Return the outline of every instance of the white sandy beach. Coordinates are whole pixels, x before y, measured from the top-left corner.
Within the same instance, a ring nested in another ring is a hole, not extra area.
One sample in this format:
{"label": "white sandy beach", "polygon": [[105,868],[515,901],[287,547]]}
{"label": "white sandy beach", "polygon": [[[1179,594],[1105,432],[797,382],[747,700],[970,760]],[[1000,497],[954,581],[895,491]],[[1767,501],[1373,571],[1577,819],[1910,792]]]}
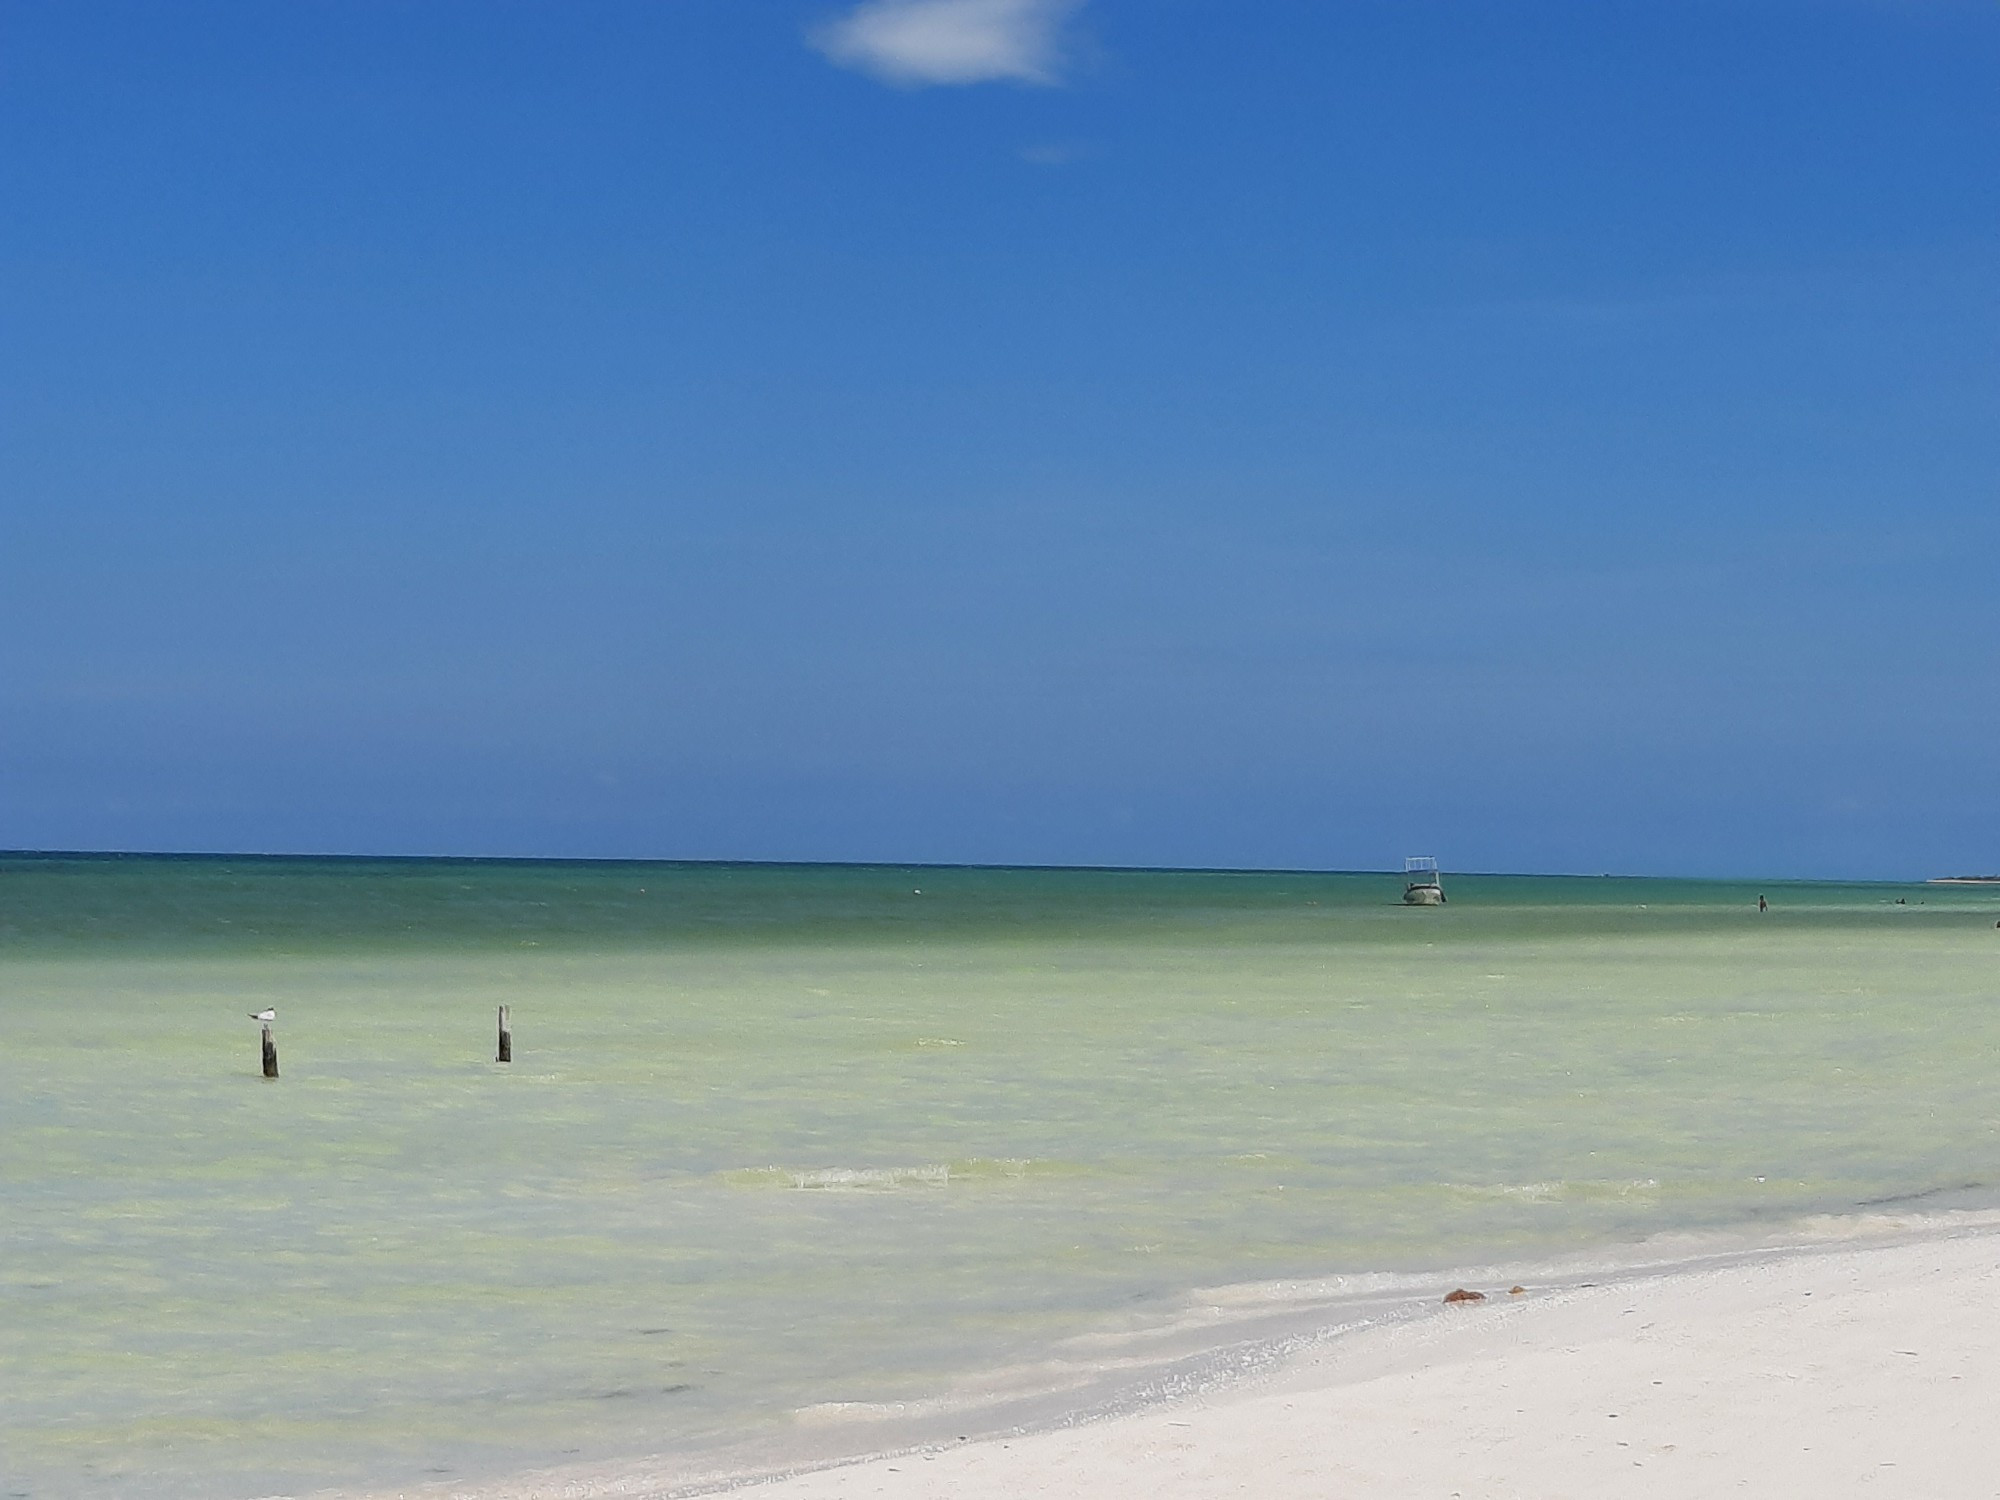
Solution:
{"label": "white sandy beach", "polygon": [[[1362,1329],[1310,1345],[1269,1375],[1112,1419],[871,1459],[732,1487],[759,1500],[1074,1497],[1464,1497],[1686,1497],[1738,1495],[1982,1497],[2000,1495],[2000,1468],[1990,1452],[2000,1413],[2000,1228],[1987,1214],[1944,1217],[1889,1244],[1806,1247],[1517,1297],[1487,1285],[1488,1301]],[[538,1500],[683,1495],[717,1488],[660,1462],[411,1493]]]}
{"label": "white sandy beach", "polygon": [[2000,1238],[1989,1229],[1896,1246],[1804,1254],[1544,1295],[1499,1296],[1436,1318],[1362,1331],[1299,1359],[1277,1376],[1227,1393],[1089,1426],[841,1467],[757,1487],[759,1500],[828,1500],[865,1496],[1016,1500],[1022,1496],[1321,1497],[1841,1495],[2000,1496],[2000,1468],[1990,1450],[2000,1424]]}

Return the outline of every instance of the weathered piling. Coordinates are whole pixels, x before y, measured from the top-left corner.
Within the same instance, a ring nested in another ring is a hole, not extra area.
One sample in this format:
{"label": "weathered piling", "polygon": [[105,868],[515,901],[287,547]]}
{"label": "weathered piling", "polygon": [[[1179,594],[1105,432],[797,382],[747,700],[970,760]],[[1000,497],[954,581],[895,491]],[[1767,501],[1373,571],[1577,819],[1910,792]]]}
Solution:
{"label": "weathered piling", "polygon": [[274,1079],[279,1077],[278,1055],[271,1026],[266,1023],[262,1028],[262,1073],[265,1078]]}
{"label": "weathered piling", "polygon": [[510,1007],[501,1004],[498,1009],[497,1063],[510,1063],[512,1058],[512,1040],[510,1016]]}

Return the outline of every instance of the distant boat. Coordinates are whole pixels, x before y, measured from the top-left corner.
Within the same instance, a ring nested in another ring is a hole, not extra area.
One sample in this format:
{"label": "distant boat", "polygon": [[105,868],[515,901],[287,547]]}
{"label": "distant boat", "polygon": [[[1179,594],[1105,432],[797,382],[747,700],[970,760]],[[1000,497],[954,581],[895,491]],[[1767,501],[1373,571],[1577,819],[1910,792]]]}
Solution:
{"label": "distant boat", "polygon": [[1412,856],[1405,859],[1406,888],[1402,899],[1405,904],[1415,906],[1436,906],[1445,904],[1446,899],[1440,883],[1438,861],[1431,856]]}

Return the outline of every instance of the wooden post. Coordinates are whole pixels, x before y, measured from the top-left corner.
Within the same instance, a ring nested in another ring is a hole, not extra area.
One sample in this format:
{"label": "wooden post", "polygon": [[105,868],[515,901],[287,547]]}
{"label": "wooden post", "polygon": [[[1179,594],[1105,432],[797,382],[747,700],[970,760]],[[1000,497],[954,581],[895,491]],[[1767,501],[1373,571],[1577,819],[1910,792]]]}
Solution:
{"label": "wooden post", "polygon": [[498,1026],[497,1063],[510,1063],[512,1056],[512,1041],[510,1019],[510,1008],[504,1004],[498,1007]]}
{"label": "wooden post", "polygon": [[278,1056],[270,1024],[265,1024],[262,1028],[262,1073],[265,1078],[274,1079],[279,1077]]}

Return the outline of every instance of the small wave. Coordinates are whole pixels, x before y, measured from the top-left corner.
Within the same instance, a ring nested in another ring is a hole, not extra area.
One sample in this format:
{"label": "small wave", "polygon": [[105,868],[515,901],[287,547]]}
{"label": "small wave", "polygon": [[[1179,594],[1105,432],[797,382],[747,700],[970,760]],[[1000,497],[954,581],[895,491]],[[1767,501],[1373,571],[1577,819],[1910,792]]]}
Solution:
{"label": "small wave", "polygon": [[1046,1171],[1062,1171],[1060,1164],[1021,1158],[971,1158],[949,1163],[907,1166],[795,1168],[779,1166],[740,1169],[720,1174],[732,1186],[824,1191],[884,1191],[907,1187],[944,1187],[953,1183],[1020,1179]]}
{"label": "small wave", "polygon": [[828,1168],[793,1171],[786,1174],[792,1188],[802,1190],[877,1190],[909,1186],[945,1186],[950,1180],[950,1168],[943,1165],[878,1168]]}
{"label": "small wave", "polygon": [[1429,1271],[1340,1272],[1325,1276],[1224,1284],[1195,1288],[1186,1295],[1187,1320],[1209,1321],[1218,1315],[1377,1297],[1427,1289],[1438,1277]]}
{"label": "small wave", "polygon": [[962,1417],[1028,1399],[1056,1396],[1094,1386],[1110,1378],[1148,1373],[1181,1356],[1178,1351],[1170,1354],[1146,1353],[1123,1357],[1100,1356],[1081,1359],[1055,1357],[960,1374],[949,1389],[918,1398],[880,1401],[828,1401],[797,1408],[791,1413],[795,1422],[808,1426],[888,1422],[950,1415]]}
{"label": "small wave", "polygon": [[963,1415],[997,1403],[994,1398],[981,1395],[966,1397],[946,1395],[900,1401],[843,1401],[823,1402],[795,1409],[792,1415],[795,1422],[804,1426],[819,1427],[853,1423],[883,1423],[949,1415]]}
{"label": "small wave", "polygon": [[1578,1179],[1542,1181],[1514,1184],[1492,1184],[1456,1185],[1456,1190],[1476,1197],[1503,1198],[1531,1202],[1619,1199],[1650,1195],[1659,1189],[1657,1179],[1613,1180]]}
{"label": "small wave", "polygon": [[998,1158],[976,1157],[955,1161],[949,1166],[954,1180],[1015,1180],[1076,1170],[1058,1162],[1027,1158]]}
{"label": "small wave", "polygon": [[1988,1185],[1975,1180],[1942,1185],[1886,1196],[1858,1200],[1856,1207],[1864,1209],[1898,1207],[1956,1195],[1970,1195],[1989,1191]]}

